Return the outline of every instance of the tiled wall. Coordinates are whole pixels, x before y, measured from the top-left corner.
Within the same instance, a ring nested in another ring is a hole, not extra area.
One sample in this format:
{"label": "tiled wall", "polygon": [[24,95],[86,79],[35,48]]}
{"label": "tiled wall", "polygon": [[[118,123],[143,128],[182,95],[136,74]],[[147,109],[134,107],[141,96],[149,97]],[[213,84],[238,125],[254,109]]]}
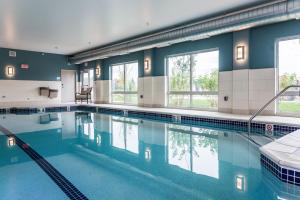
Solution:
{"label": "tiled wall", "polygon": [[248,69],[245,69],[241,70],[234,70],[233,73],[233,78],[232,85],[233,83],[232,108],[232,112],[235,114],[249,114],[249,71]]}
{"label": "tiled wall", "polygon": [[[226,71],[224,72],[220,72],[219,75],[219,96],[218,100],[219,106],[219,112],[223,112],[230,113],[232,112],[233,92],[232,90],[233,88],[233,72],[231,71]],[[227,101],[223,98],[228,97]]]}
{"label": "tiled wall", "polygon": [[[250,70],[249,75],[249,108],[251,113],[253,113],[263,106],[264,104],[274,97],[276,92],[275,81],[275,70],[277,69],[271,68],[267,68],[265,69],[254,69]],[[265,109],[264,114],[274,114],[275,112],[275,103],[273,103]]]}
{"label": "tiled wall", "polygon": [[[147,76],[149,77],[145,77],[139,78],[138,94],[139,100],[138,104],[139,106],[150,107],[164,107],[165,105],[167,89],[166,86],[166,76],[152,76],[154,77]],[[142,94],[143,98],[140,98]]]}
{"label": "tiled wall", "polygon": [[95,95],[94,96],[95,99],[93,100],[97,103],[110,103],[110,91],[111,81],[109,80],[99,80],[95,81],[95,87],[96,85],[94,92]]}
{"label": "tiled wall", "polygon": [[[218,111],[221,112],[239,114],[248,114],[253,113],[256,111],[275,95],[275,69],[271,68],[264,69],[245,69],[220,72],[219,75],[219,107]],[[167,104],[167,76],[148,76],[138,78],[138,105],[145,107],[165,107]],[[95,83],[95,102],[100,103],[110,103],[110,88],[111,80],[97,80]],[[275,114],[275,103],[272,103],[264,112],[264,114]],[[228,96],[227,100],[223,99]]]}
{"label": "tiled wall", "polygon": [[[276,91],[275,82],[275,68],[266,68],[264,69],[246,69],[223,72],[219,72],[219,111],[222,112],[238,114],[252,114],[262,107],[266,103],[275,96]],[[275,103],[273,103],[266,108],[263,114],[268,114],[270,115],[275,114]],[[225,96],[228,96],[228,101],[223,100]]]}
{"label": "tiled wall", "polygon": [[153,105],[156,107],[162,107],[166,106],[167,90],[167,76],[155,76],[157,77],[153,77]]}
{"label": "tiled wall", "polygon": [[[139,106],[152,107],[153,97],[153,81],[152,83],[153,77],[141,77],[143,78],[139,78],[139,80],[138,85],[139,83],[138,90],[138,94],[139,100],[138,102]],[[146,91],[148,92],[143,92]]]}
{"label": "tiled wall", "polygon": [[[34,103],[37,104],[56,103],[60,103],[61,99],[61,82],[59,81],[39,81],[19,80],[0,80],[0,105],[3,107],[8,106],[12,107],[13,106],[23,105],[24,107],[27,103],[30,104]],[[59,91],[58,96],[59,97],[51,99],[49,98],[44,96],[40,96],[39,93],[39,87],[48,87],[52,89],[56,89]]]}

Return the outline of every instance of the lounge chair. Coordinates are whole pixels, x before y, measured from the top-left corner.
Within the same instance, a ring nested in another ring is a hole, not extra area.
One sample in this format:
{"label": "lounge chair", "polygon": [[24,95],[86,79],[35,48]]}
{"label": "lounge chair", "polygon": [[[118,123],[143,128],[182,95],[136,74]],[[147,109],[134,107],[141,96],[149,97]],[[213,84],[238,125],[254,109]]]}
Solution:
{"label": "lounge chair", "polygon": [[76,103],[77,101],[81,101],[81,103],[86,100],[87,104],[88,103],[90,99],[91,102],[91,95],[92,87],[87,87],[89,88],[82,88],[80,93],[76,93],[75,99]]}

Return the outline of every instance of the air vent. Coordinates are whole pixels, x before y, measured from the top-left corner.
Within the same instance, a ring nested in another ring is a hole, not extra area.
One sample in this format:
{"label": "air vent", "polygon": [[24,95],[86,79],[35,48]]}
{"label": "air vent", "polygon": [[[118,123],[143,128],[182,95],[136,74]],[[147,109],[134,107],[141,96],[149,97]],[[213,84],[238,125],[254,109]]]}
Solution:
{"label": "air vent", "polygon": [[9,57],[16,57],[16,51],[9,51]]}
{"label": "air vent", "polygon": [[152,48],[157,47],[165,46],[186,41],[192,41],[206,38],[221,34],[258,26],[299,18],[300,14],[300,0],[273,0],[262,4],[245,9],[232,12],[222,15],[175,27],[170,28],[165,30],[118,43],[82,52],[69,57],[71,63],[79,64],[90,61],[129,53]]}

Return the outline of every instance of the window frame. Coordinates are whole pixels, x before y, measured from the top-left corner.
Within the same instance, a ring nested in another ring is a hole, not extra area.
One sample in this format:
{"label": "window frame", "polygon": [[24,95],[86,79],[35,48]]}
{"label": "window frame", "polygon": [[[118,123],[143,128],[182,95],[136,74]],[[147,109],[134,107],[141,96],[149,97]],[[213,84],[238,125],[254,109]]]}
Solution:
{"label": "window frame", "polygon": [[[219,74],[218,75],[218,91],[193,91],[193,87],[192,80],[193,82],[192,76],[193,76],[191,66],[190,67],[190,91],[170,91],[169,80],[170,80],[169,71],[169,58],[181,56],[185,56],[189,55],[190,57],[190,64],[192,60],[193,59],[191,55],[216,51],[220,54],[220,50],[216,47],[217,48],[213,48],[207,49],[194,51],[175,54],[169,55],[165,57],[165,62],[167,77],[167,94],[166,92],[167,97],[166,99],[167,107],[171,108],[182,109],[194,110],[213,111],[217,111],[218,109],[219,103],[218,103],[216,108],[209,108],[197,107],[193,106],[192,102],[193,98],[192,97],[196,95],[202,96],[209,95],[213,96],[217,96],[217,100],[218,100],[219,94]],[[189,106],[187,107],[170,106],[169,101],[169,96],[172,95],[189,95]],[[218,74],[219,72],[220,66],[220,55],[218,58]]]}
{"label": "window frame", "polygon": [[[135,61],[124,62],[111,64],[110,67],[110,72],[111,82],[110,86],[111,90],[110,99],[111,99],[110,103],[117,105],[138,105],[138,87],[139,69],[139,64],[138,60],[133,60]],[[128,64],[132,64],[135,63],[137,64],[137,70],[138,75],[137,80],[137,88],[136,92],[134,91],[126,91],[126,85],[125,87],[126,79],[126,65]],[[118,65],[123,65],[124,69],[124,75],[123,73],[124,81],[124,87],[123,91],[113,91],[113,77],[112,68],[115,66],[120,66]],[[135,104],[130,103],[126,103],[126,95],[134,95],[132,94],[136,94],[137,98],[137,103]],[[115,102],[113,100],[113,95],[115,94],[120,94],[124,95],[124,99],[123,103]]]}
{"label": "window frame", "polygon": [[[283,41],[298,39],[300,40],[300,33],[299,35],[295,35],[283,37],[277,38],[275,41],[275,95],[279,93],[280,91],[280,80],[279,75],[280,77],[279,64],[279,43]],[[280,101],[280,97],[275,100],[275,115],[279,116],[296,117],[300,117],[300,112],[298,115],[295,111],[295,113],[287,112],[281,112],[279,108]],[[284,96],[283,94],[281,97]],[[289,95],[288,95],[286,96],[291,96]]]}
{"label": "window frame", "polygon": [[[137,153],[129,150],[127,143],[128,145],[127,139],[128,141],[127,134],[128,134],[127,129],[128,124],[133,125],[138,127],[139,123],[138,120],[132,119],[127,119],[123,117],[112,116],[110,119],[110,134],[111,132],[110,146],[114,149],[116,149],[120,151],[123,151],[130,154],[135,156],[139,156],[140,152],[140,148],[139,150],[140,145],[138,141],[138,149],[137,147],[138,152]],[[114,136],[113,135],[113,130],[114,132],[113,126],[113,122],[115,122],[122,123],[123,125],[124,147],[125,148],[120,148],[113,145]],[[139,137],[139,129],[137,129],[137,134]]]}
{"label": "window frame", "polygon": [[[166,133],[165,138],[166,136],[166,154],[165,159],[166,163],[172,166],[175,166],[184,170],[197,174],[194,169],[193,160],[194,156],[193,152],[193,148],[194,144],[193,145],[192,140],[194,136],[199,137],[206,137],[211,139],[215,139],[217,143],[218,149],[220,145],[218,139],[219,134],[218,133],[214,134],[200,133],[198,131],[194,131],[193,128],[198,128],[200,127],[186,126],[179,125],[179,127],[173,127],[169,125],[166,125],[165,129]],[[177,165],[171,164],[169,159],[170,151],[169,153],[170,142],[169,140],[170,132],[187,135],[189,138],[189,144],[188,151],[190,155],[190,158],[189,163],[190,169],[186,169],[181,167]],[[199,174],[202,175],[207,176],[212,177],[210,178],[220,179],[220,163],[218,162],[218,177],[209,176],[210,175],[204,174]],[[185,127],[187,128],[186,130],[179,128],[181,127]],[[218,152],[218,161],[220,157]]]}
{"label": "window frame", "polygon": [[[82,87],[83,88],[92,87],[91,96],[91,100],[93,103],[95,99],[94,98],[94,94],[95,86],[94,84],[95,78],[94,74],[95,72],[94,68],[86,68],[80,71],[80,91]],[[87,74],[87,77],[88,81],[87,79],[88,85],[84,84],[84,74]],[[81,92],[79,91],[78,91],[79,93]]]}

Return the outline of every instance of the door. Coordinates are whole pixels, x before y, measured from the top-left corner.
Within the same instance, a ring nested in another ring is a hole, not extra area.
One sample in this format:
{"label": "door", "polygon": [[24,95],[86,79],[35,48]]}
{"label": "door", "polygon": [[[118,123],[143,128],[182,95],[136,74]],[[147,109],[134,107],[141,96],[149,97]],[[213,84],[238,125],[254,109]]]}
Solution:
{"label": "door", "polygon": [[72,70],[62,70],[61,73],[62,90],[61,91],[61,99],[62,103],[73,102],[75,102],[75,93],[76,75],[76,71]]}

